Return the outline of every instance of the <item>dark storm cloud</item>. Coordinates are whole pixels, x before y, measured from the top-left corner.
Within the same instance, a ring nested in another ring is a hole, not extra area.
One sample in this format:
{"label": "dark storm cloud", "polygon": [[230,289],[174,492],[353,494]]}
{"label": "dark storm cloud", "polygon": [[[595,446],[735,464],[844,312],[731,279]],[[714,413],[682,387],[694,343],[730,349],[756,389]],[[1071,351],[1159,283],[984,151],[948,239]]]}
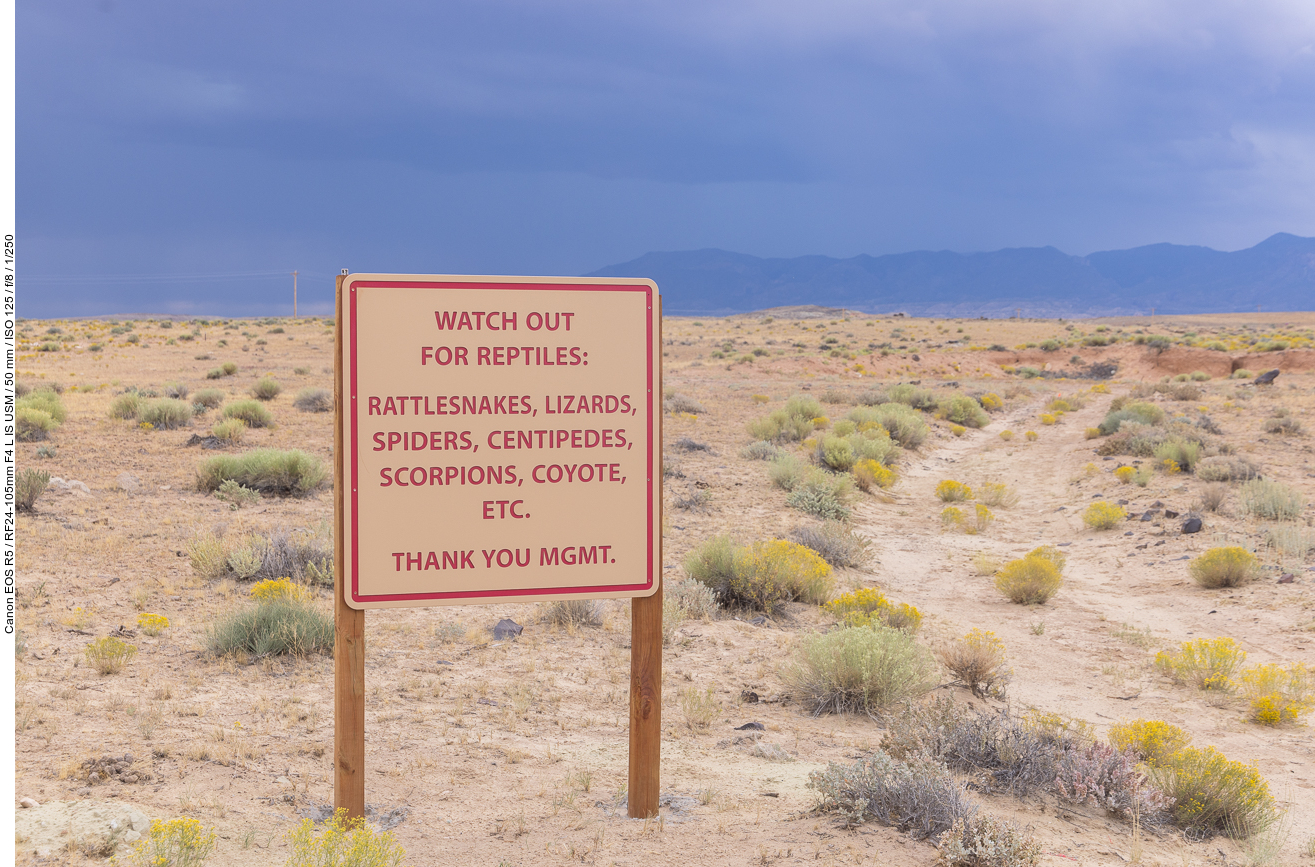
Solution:
{"label": "dark storm cloud", "polygon": [[[25,274],[222,273],[302,268],[327,278],[343,263],[355,269],[579,273],[650,250],[717,246],[765,255],[878,253],[921,248],[979,249],[1051,243],[1073,253],[1166,240],[1231,248],[1251,245],[1276,230],[1315,235],[1315,8],[1305,3],[460,3],[171,3],[124,0],[23,0],[19,7],[19,212]],[[170,290],[51,283],[24,303],[48,312],[103,302],[120,311],[138,297],[157,305]],[[176,302],[215,308],[236,289],[178,284]]]}

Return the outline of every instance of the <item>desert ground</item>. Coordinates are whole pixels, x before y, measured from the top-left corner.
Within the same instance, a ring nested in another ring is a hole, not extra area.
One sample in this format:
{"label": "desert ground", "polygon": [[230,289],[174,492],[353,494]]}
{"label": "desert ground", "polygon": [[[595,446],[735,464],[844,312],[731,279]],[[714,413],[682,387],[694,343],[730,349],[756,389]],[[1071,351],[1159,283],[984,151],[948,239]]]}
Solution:
{"label": "desert ground", "polygon": [[[790,506],[761,461],[744,458],[748,424],[802,393],[840,420],[870,391],[908,382],[941,394],[998,395],[1003,403],[983,428],[959,430],[927,411],[928,439],[898,458],[894,486],[857,495],[849,525],[872,542],[867,566],[835,570],[836,593],[869,586],[923,613],[917,642],[935,652],[976,627],[1003,641],[1012,675],[1003,696],[975,697],[942,668],[931,693],[982,708],[1051,712],[1089,724],[1101,739],[1119,720],[1162,719],[1260,771],[1286,815],[1264,842],[1185,833],[1174,825],[1142,826],[1044,791],[1022,798],[969,785],[980,810],[1031,827],[1045,865],[1301,864],[1315,830],[1315,750],[1306,720],[1275,727],[1250,722],[1244,695],[1177,684],[1153,665],[1156,654],[1197,638],[1233,638],[1253,663],[1315,664],[1315,560],[1269,545],[1274,526],[1241,510],[1235,482],[1216,512],[1200,508],[1205,482],[1189,472],[1152,472],[1144,487],[1119,482],[1112,471],[1133,458],[1097,454],[1103,438],[1088,439],[1113,402],[1138,386],[1200,371],[1194,397],[1145,396],[1171,416],[1208,417],[1218,440],[1307,497],[1295,527],[1310,533],[1314,497],[1315,313],[1283,313],[1104,320],[929,320],[800,308],[723,318],[668,318],[664,324],[667,465],[664,582],[680,586],[687,554],[719,533],[750,544],[818,521]],[[216,320],[157,318],[21,322],[18,381],[29,388],[57,387],[68,417],[42,441],[19,444],[19,469],[43,469],[57,479],[18,520],[17,796],[19,820],[58,801],[131,806],[150,819],[195,818],[218,835],[209,865],[281,865],[289,858],[288,831],[332,805],[332,658],[217,656],[206,651],[207,629],[250,601],[243,581],[204,577],[192,566],[198,541],[292,532],[324,540],[333,514],[331,489],[233,506],[197,489],[197,465],[207,457],[265,446],[301,449],[332,465],[332,414],[293,406],[303,388],[332,388],[334,328],[325,318]],[[824,608],[795,601],[766,619],[732,609],[674,624],[665,651],[661,815],[651,821],[625,818],[629,636],[628,604],[600,602],[598,624],[553,624],[538,605],[370,611],[367,616],[367,801],[417,865],[646,864],[936,864],[936,846],[873,820],[851,828],[816,807],[810,773],[864,757],[881,744],[886,722],[870,714],[813,714],[789,697],[780,673],[797,643],[837,622]],[[179,429],[149,429],[109,411],[126,389],[164,394],[168,383],[223,390],[225,402],[243,399],[267,375],[283,387],[266,405],[276,423],[219,450],[195,445],[220,418],[216,407]],[[1013,605],[997,591],[986,563],[1020,557],[1038,545],[1062,546],[1068,560],[1062,588],[1044,605]],[[937,484],[1003,482],[1019,496],[978,534],[943,524]],[[1221,544],[1254,549],[1261,572],[1244,586],[1207,591],[1189,577],[1189,560]],[[21,863],[103,863],[107,852],[72,833],[50,842],[19,841]],[[88,643],[113,634],[137,649],[118,673],[98,674],[83,652]],[[1079,515],[1094,500],[1123,501],[1132,518],[1111,530],[1089,530]],[[132,755],[131,766],[111,779],[89,780],[86,760]],[[494,641],[490,628],[503,617],[525,625],[519,639]],[[170,625],[154,637],[138,626],[140,614],[162,614]],[[1077,407],[1045,424],[1042,416],[1057,396]],[[1265,429],[1278,410],[1299,423],[1276,434]],[[1203,518],[1197,534],[1159,509]],[[316,607],[332,612],[331,590],[313,586]],[[701,717],[690,700],[711,690],[712,711]],[[1270,386],[1236,374],[1280,370]],[[205,378],[226,361],[235,374]]]}

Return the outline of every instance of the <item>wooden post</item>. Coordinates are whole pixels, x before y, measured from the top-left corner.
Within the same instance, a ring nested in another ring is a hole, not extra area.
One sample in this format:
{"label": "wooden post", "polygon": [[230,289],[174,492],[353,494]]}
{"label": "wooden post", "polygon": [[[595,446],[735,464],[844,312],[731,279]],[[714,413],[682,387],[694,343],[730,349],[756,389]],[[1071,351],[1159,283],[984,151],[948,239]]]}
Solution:
{"label": "wooden post", "polygon": [[344,560],[345,507],[346,489],[344,443],[342,428],[344,411],[343,326],[344,301],[342,291],[345,276],[338,276],[336,286],[334,387],[335,409],[334,462],[335,625],[334,676],[334,809],[346,809],[348,818],[364,818],[364,742],[365,698],[364,675],[365,652],[364,637],[365,611],[351,608],[345,602],[346,564]]}
{"label": "wooden post", "polygon": [[[662,576],[659,570],[657,591],[651,596],[632,599],[632,614],[629,739],[628,814],[630,818],[649,818],[657,815],[659,808],[662,686],[662,637],[663,597]],[[658,509],[657,519],[659,528],[657,568],[662,569],[662,508]],[[657,442],[662,443],[662,415],[657,413]],[[662,395],[662,379],[660,365],[657,386],[659,403]],[[658,342],[661,346],[661,319],[659,306]],[[660,492],[663,476],[659,467],[657,482]]]}

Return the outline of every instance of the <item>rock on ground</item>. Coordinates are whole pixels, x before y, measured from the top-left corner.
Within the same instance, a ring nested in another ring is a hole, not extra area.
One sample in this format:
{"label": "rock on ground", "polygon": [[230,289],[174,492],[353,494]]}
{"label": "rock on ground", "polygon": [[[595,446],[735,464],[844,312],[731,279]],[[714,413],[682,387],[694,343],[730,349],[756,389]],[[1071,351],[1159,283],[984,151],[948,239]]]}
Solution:
{"label": "rock on ground", "polygon": [[67,847],[106,856],[122,844],[132,844],[148,831],[151,821],[140,807],[120,801],[86,800],[72,802],[52,801],[30,808],[18,810],[15,814],[16,847],[19,852],[29,852],[44,859]]}

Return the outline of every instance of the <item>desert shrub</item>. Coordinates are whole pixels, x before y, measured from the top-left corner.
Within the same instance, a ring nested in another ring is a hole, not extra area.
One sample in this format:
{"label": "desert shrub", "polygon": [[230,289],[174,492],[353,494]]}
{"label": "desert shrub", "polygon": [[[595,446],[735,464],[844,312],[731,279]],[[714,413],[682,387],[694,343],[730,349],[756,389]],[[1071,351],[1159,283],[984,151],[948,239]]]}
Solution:
{"label": "desert shrub", "polygon": [[917,633],[923,617],[916,607],[902,603],[898,605],[891,602],[876,588],[862,588],[846,593],[824,606],[846,626],[863,626],[874,622],[912,634]]}
{"label": "desert shrub", "polygon": [[247,428],[246,422],[239,418],[229,418],[212,426],[211,435],[216,438],[231,445],[236,445],[243,441]]}
{"label": "desert shrub", "polygon": [[216,844],[216,835],[213,829],[204,830],[198,820],[190,818],[177,818],[163,821],[153,820],[148,831],[125,857],[116,857],[113,862],[120,867],[198,867],[210,856]]}
{"label": "desert shrub", "polygon": [[957,679],[975,695],[981,697],[990,696],[1003,697],[1005,688],[1012,673],[1005,662],[1006,654],[1004,644],[992,632],[975,629],[944,648],[939,655],[942,663]]}
{"label": "desert shrub", "polygon": [[784,411],[793,418],[810,419],[824,415],[821,404],[813,397],[806,395],[795,395],[786,400]]}
{"label": "desert shrub", "polygon": [[1190,563],[1189,572],[1198,585],[1208,589],[1214,589],[1239,586],[1247,581],[1256,573],[1258,566],[1255,556],[1244,548],[1237,546],[1228,546],[1209,549]]}
{"label": "desert shrub", "polygon": [[817,811],[838,813],[847,825],[856,825],[872,819],[908,832],[915,837],[936,837],[974,816],[977,808],[970,801],[964,789],[943,766],[929,760],[896,761],[883,752],[877,751],[851,765],[829,763],[825,770],[811,772],[807,786],[818,794]]}
{"label": "desert shrub", "polygon": [[1201,453],[1201,443],[1189,441],[1179,437],[1171,437],[1156,445],[1153,451],[1154,457],[1161,462],[1168,460],[1174,461],[1181,470],[1190,473],[1199,462]]}
{"label": "desert shrub", "polygon": [[804,439],[812,433],[813,427],[812,417],[794,417],[782,408],[764,417],[752,420],[746,426],[748,433],[757,440],[776,442],[796,442]]}
{"label": "desert shrub", "polygon": [[847,418],[855,423],[860,431],[879,426],[887,431],[892,441],[905,448],[916,449],[924,442],[929,432],[929,427],[918,412],[901,403],[887,403],[872,407],[857,407],[848,414]]}
{"label": "desert shrub", "polygon": [[664,589],[664,609],[669,602],[679,614],[680,619],[709,620],[715,618],[719,607],[715,596],[709,587],[699,581],[689,580],[667,585]]}
{"label": "desert shrub", "polygon": [[332,393],[326,389],[320,388],[305,388],[299,392],[293,403],[294,407],[300,410],[308,412],[328,412],[333,410],[334,404]]}
{"label": "desert shrub", "polygon": [[1243,671],[1241,678],[1244,693],[1250,704],[1251,719],[1264,725],[1277,726],[1286,723],[1295,723],[1315,706],[1315,693],[1312,682],[1311,674],[1304,664],[1297,663],[1285,667],[1273,664],[1257,665]]}
{"label": "desert shrub", "polygon": [[45,410],[30,406],[18,406],[15,411],[15,435],[18,440],[24,442],[35,442],[45,440],[58,426],[58,422]]}
{"label": "desert shrub", "polygon": [[244,400],[236,401],[225,406],[222,413],[225,418],[238,418],[245,422],[248,427],[256,428],[265,427],[271,425],[273,418],[269,410],[255,400]]}
{"label": "desert shrub", "polygon": [[863,459],[855,462],[852,471],[854,481],[860,490],[868,492],[875,488],[882,489],[892,487],[897,479],[895,471],[873,459]]}
{"label": "desert shrub", "polygon": [[941,512],[940,517],[943,527],[947,529],[962,528],[964,524],[965,518],[963,511],[957,507],[951,506],[947,506]]}
{"label": "desert shrub", "polygon": [[787,505],[825,520],[847,520],[851,514],[848,504],[855,497],[853,479],[848,475],[830,474],[816,468],[808,468],[794,485],[786,499]]}
{"label": "desert shrub", "polygon": [[1174,753],[1190,745],[1191,736],[1178,726],[1159,720],[1137,719],[1127,723],[1121,722],[1110,727],[1109,742],[1120,751],[1133,753],[1137,758],[1151,766],[1163,765]]}
{"label": "desert shrub", "polygon": [[564,628],[597,627],[602,625],[602,613],[597,601],[588,599],[565,599],[543,603],[536,614],[540,622]]}
{"label": "desert shrub", "polygon": [[951,434],[956,437],[961,437],[966,433],[966,429],[963,425],[953,424],[950,427]]}
{"label": "desert shrub", "polygon": [[266,603],[278,601],[285,601],[295,603],[308,603],[312,601],[313,595],[307,588],[286,577],[260,580],[252,584],[248,591],[249,596],[258,603]]}
{"label": "desert shrub", "polygon": [[1089,427],[1084,430],[1084,438],[1088,440],[1095,439],[1102,436],[1098,427]]}
{"label": "desert shrub", "polygon": [[1299,491],[1281,483],[1262,479],[1252,479],[1239,487],[1239,501],[1243,512],[1262,519],[1282,521],[1297,520],[1305,506],[1305,499]]}
{"label": "desert shrub", "polygon": [[737,552],[735,568],[737,580],[755,586],[764,583],[785,588],[789,599],[819,605],[826,602],[835,586],[831,567],[821,556],[804,546],[793,542],[778,539],[756,542]]}
{"label": "desert shrub", "polygon": [[817,448],[817,452],[821,463],[835,470],[842,471],[849,471],[853,464],[855,459],[853,447],[847,439],[828,434],[820,438]]}
{"label": "desert shrub", "polygon": [[1315,547],[1315,532],[1298,525],[1288,524],[1281,524],[1268,528],[1266,535],[1266,544],[1284,556],[1304,559]]}
{"label": "desert shrub", "polygon": [[1019,503],[1020,495],[1013,489],[1004,483],[988,482],[979,486],[976,492],[976,499],[987,506],[1001,508],[1011,508]]}
{"label": "desert shrub", "polygon": [[1049,413],[1043,413],[1040,417],[1040,421],[1042,425],[1048,426],[1056,424],[1058,420],[1056,415]]}
{"label": "desert shrub", "polygon": [[721,603],[726,601],[730,582],[735,578],[735,555],[737,547],[729,536],[719,535],[713,537],[691,550],[683,562],[683,566],[689,577],[711,589]]}
{"label": "desert shrub", "polygon": [[980,428],[990,423],[990,417],[978,402],[972,398],[965,395],[954,395],[938,403],[938,414],[950,422],[972,428]]}
{"label": "desert shrub", "polygon": [[706,409],[698,401],[683,394],[673,392],[664,397],[663,406],[664,412],[671,414],[687,413],[696,415],[705,413]]}
{"label": "desert shrub", "polygon": [[1228,487],[1221,483],[1211,483],[1202,487],[1200,494],[1200,505],[1203,510],[1214,513],[1219,511],[1227,499]]}
{"label": "desert shrub", "polygon": [[50,473],[44,470],[25,468],[17,471],[15,485],[15,507],[17,511],[28,511],[32,510],[36,501],[47,488],[50,478]]}
{"label": "desert shrub", "polygon": [[193,396],[193,402],[198,405],[210,409],[216,408],[221,405],[224,399],[224,392],[218,389],[209,388],[198,390]]}
{"label": "desert shrub", "polygon": [[802,460],[792,453],[782,452],[770,460],[768,468],[768,474],[772,484],[788,492],[792,491],[803,479],[808,467]]}
{"label": "desert shrub", "polygon": [[1290,416],[1267,419],[1263,424],[1263,429],[1266,433],[1277,434],[1298,434],[1302,432],[1302,426],[1299,420]]}
{"label": "desert shrub", "polygon": [[1141,424],[1154,425],[1162,424],[1165,420],[1164,410],[1155,404],[1145,402],[1135,401],[1124,404],[1120,409],[1112,409],[1105,417],[1099,426],[1102,435],[1109,435],[1118,431],[1125,422],[1133,422]]}
{"label": "desert shrub", "polygon": [[67,418],[67,411],[59,394],[51,388],[44,387],[30,392],[16,401],[16,409],[33,408],[47,413],[57,425],[65,422]]}
{"label": "desert shrub", "polygon": [[279,598],[250,606],[222,616],[208,628],[205,638],[206,649],[213,656],[245,656],[255,658],[282,655],[305,656],[316,652],[331,653],[334,641],[334,620],[310,604]]}
{"label": "desert shrub", "polygon": [[933,390],[905,383],[901,383],[891,387],[888,391],[888,400],[893,403],[902,404],[920,410],[931,410],[936,408],[938,404],[938,398]]}
{"label": "desert shrub", "polygon": [[955,480],[943,480],[936,486],[935,495],[943,502],[961,502],[973,499],[973,490],[968,486]]}
{"label": "desert shrub", "polygon": [[814,551],[833,567],[860,568],[871,561],[870,541],[855,531],[846,523],[837,521],[827,521],[819,525],[809,525],[797,527],[788,533],[789,539]]}
{"label": "desert shrub", "polygon": [[137,621],[138,627],[144,634],[154,637],[158,636],[171,626],[168,619],[165,615],[143,612],[138,615]]}
{"label": "desert shrub", "polygon": [[995,393],[991,392],[984,395],[980,398],[981,407],[989,412],[994,412],[1002,410],[1004,405],[1003,400]]}
{"label": "desert shrub", "polygon": [[882,428],[863,431],[852,430],[844,434],[839,433],[842,425],[852,429],[854,423],[847,421],[838,423],[836,432],[826,434],[819,439],[816,449],[816,457],[819,464],[841,472],[850,470],[858,461],[867,460],[875,461],[883,466],[892,463],[901,451]]}
{"label": "desert shrub", "polygon": [[1090,504],[1082,514],[1082,521],[1089,527],[1096,530],[1104,530],[1113,528],[1120,522],[1127,518],[1127,512],[1123,507],[1104,501],[1098,501]]}
{"label": "desert shrub", "polygon": [[405,851],[397,841],[391,831],[377,831],[362,818],[348,819],[346,809],[339,809],[332,818],[326,820],[317,838],[315,823],[307,818],[288,836],[292,851],[283,867],[402,867]]}
{"label": "desert shrub", "polygon": [[1063,556],[1049,545],[1034,550],[1024,557],[1005,564],[996,575],[995,584],[998,590],[1013,602],[1019,604],[1042,604],[1054,595],[1062,585]]}
{"label": "desert shrub", "polygon": [[1007,442],[1012,440],[1014,436],[1014,432],[1010,430],[1005,430],[1000,432],[999,436],[1003,441]]}
{"label": "desert shrub", "polygon": [[208,371],[205,375],[206,379],[219,379],[227,376],[221,368],[215,368]]}
{"label": "desert shrub", "polygon": [[1260,468],[1247,458],[1220,455],[1203,458],[1197,466],[1195,474],[1198,478],[1208,482],[1243,481],[1260,478]]}
{"label": "desert shrub", "polygon": [[247,488],[264,493],[299,495],[310,493],[323,485],[329,477],[320,459],[299,450],[284,450],[265,448],[253,450],[239,455],[218,455],[205,460],[198,469],[197,482],[198,491],[209,492],[216,490],[225,480],[232,479]]}
{"label": "desert shrub", "polygon": [[1199,639],[1183,642],[1178,651],[1161,651],[1156,655],[1155,664],[1158,669],[1176,682],[1190,685],[1202,690],[1232,691],[1235,686],[1232,677],[1237,668],[1244,662],[1247,655],[1232,638],[1221,637],[1214,639]]}
{"label": "desert shrub", "polygon": [[117,419],[136,419],[141,402],[139,395],[134,392],[128,392],[115,398],[112,402],[109,412],[109,417]]}
{"label": "desert shrub", "polygon": [[875,623],[800,637],[791,660],[783,668],[781,674],[786,690],[794,700],[813,714],[849,711],[871,713],[901,700],[924,693],[934,686],[934,664],[928,652],[903,631]]}
{"label": "desert shrub", "polygon": [[190,404],[182,400],[166,398],[145,401],[139,405],[137,417],[139,422],[150,425],[156,429],[174,429],[184,426],[189,423],[192,417],[192,408]]}
{"label": "desert shrub", "polygon": [[815,430],[825,430],[830,427],[831,422],[828,416],[819,416],[810,420]]}
{"label": "desert shrub", "polygon": [[1137,471],[1131,466],[1124,465],[1115,469],[1113,474],[1118,481],[1124,484],[1132,483]]}
{"label": "desert shrub", "polygon": [[1108,812],[1128,818],[1135,817],[1145,824],[1154,824],[1164,813],[1169,801],[1164,794],[1150,782],[1138,765],[1134,755],[1094,741],[1081,749],[1066,751],[1061,757],[1055,787],[1061,799],[1075,803],[1093,801]]}
{"label": "desert shrub", "polygon": [[766,461],[773,460],[785,454],[782,449],[773,443],[763,440],[758,440],[744,447],[740,452],[741,457],[748,460],[762,460]]}
{"label": "desert shrub", "polygon": [[1042,847],[1033,837],[1030,829],[1021,827],[1014,823],[987,815],[982,815],[967,819],[957,819],[937,843],[940,854],[939,863],[949,867],[1034,867],[1040,863]]}
{"label": "desert shrub", "polygon": [[232,362],[226,362],[220,366],[220,370],[223,376],[231,376],[236,374],[238,370],[238,366]]}
{"label": "desert shrub", "polygon": [[271,377],[268,376],[260,378],[252,387],[251,392],[256,399],[263,401],[273,400],[282,390],[281,385]]}
{"label": "desert shrub", "polygon": [[1025,432],[1024,436],[1027,441],[1032,442],[1036,441],[1040,436],[1034,431],[1029,430]]}
{"label": "desert shrub", "polygon": [[85,656],[90,664],[102,675],[114,674],[122,670],[124,664],[136,654],[136,647],[113,636],[106,636],[88,643],[84,649]]}
{"label": "desert shrub", "polygon": [[1267,783],[1255,767],[1228,759],[1214,747],[1198,748],[1187,747],[1173,754],[1160,766],[1152,769],[1152,779],[1173,801],[1172,814],[1177,824],[1203,832],[1226,832],[1235,836],[1245,837],[1266,827],[1272,820],[1275,804]]}
{"label": "desert shrub", "polygon": [[178,382],[170,382],[165,384],[162,388],[165,397],[169,398],[182,400],[187,398],[190,390],[186,384]]}

